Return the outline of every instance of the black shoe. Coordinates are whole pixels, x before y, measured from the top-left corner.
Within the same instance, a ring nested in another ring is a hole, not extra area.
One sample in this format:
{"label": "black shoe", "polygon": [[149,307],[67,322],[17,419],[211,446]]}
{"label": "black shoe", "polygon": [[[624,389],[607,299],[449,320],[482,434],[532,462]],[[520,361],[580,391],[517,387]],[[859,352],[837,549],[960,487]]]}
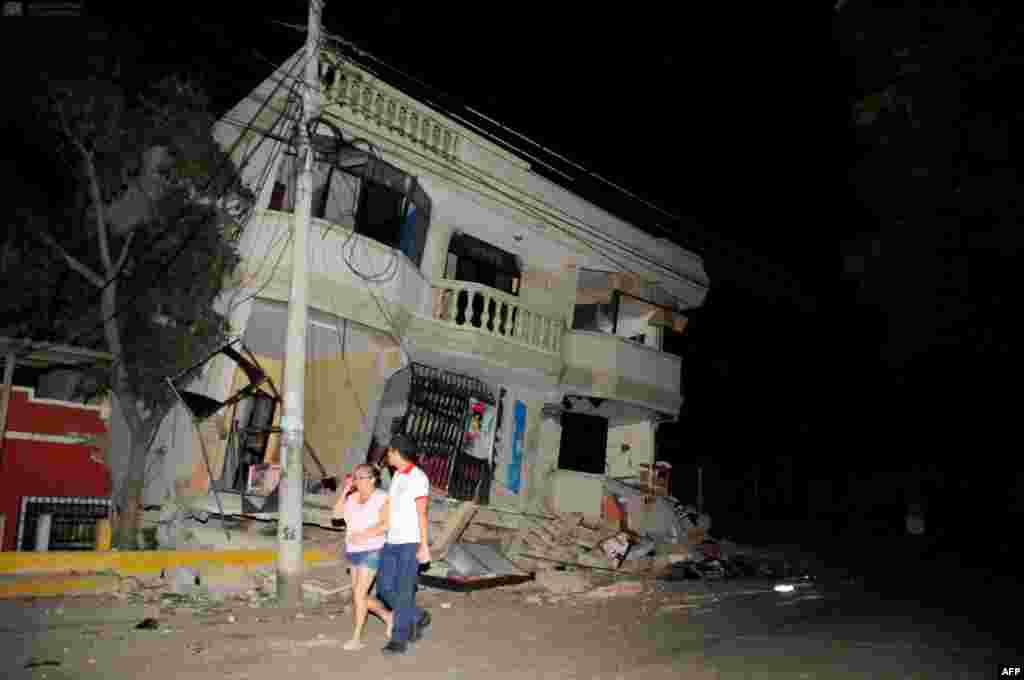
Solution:
{"label": "black shoe", "polygon": [[382,653],[386,655],[396,655],[405,654],[408,650],[408,644],[405,642],[401,642],[392,640],[388,642],[386,646],[382,649]]}
{"label": "black shoe", "polygon": [[422,639],[424,632],[428,629],[431,624],[432,619],[430,613],[425,610],[419,620],[413,625],[410,636],[410,642],[417,642]]}

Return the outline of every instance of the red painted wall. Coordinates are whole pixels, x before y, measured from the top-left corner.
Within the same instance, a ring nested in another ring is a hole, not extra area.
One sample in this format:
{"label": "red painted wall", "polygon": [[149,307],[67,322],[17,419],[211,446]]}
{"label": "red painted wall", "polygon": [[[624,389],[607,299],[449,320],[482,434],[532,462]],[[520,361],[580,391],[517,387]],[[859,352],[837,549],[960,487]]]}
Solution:
{"label": "red painted wall", "polygon": [[11,396],[6,435],[0,447],[0,513],[6,514],[6,526],[2,549],[16,550],[18,517],[23,496],[74,496],[107,497],[111,494],[111,479],[107,466],[91,458],[92,451],[87,445],[24,439],[27,434],[55,438],[64,438],[76,434],[97,434],[107,432],[97,408],[73,403],[34,399],[30,389],[15,387]]}

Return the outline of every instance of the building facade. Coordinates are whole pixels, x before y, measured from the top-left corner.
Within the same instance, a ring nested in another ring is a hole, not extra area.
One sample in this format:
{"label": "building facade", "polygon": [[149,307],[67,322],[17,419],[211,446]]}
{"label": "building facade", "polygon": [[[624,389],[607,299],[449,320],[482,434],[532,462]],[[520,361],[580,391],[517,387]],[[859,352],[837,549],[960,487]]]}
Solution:
{"label": "building facade", "polygon": [[[655,238],[531,171],[530,160],[384,82],[356,63],[325,49],[321,57],[321,110],[310,131],[316,151],[313,217],[309,243],[309,318],[305,388],[305,437],[311,451],[311,474],[341,475],[373,455],[397,430],[413,435],[436,493],[518,511],[549,509],[600,514],[604,477],[637,478],[653,462],[656,424],[676,418],[682,402],[682,357],[662,351],[665,335],[685,331],[687,310],[700,306],[709,286],[700,257],[667,240]],[[300,105],[295,86],[303,71],[299,52],[221,120],[216,135],[259,198],[241,239],[242,274],[223,298],[234,331],[281,395],[291,260],[290,239],[298,171],[294,147]],[[218,503],[233,508],[231,494],[248,484],[248,466],[276,462],[279,436],[271,431],[252,437],[253,427],[278,424],[281,404],[269,391],[236,402],[194,428],[188,413],[178,408],[167,421],[156,443],[168,453],[146,500],[157,505],[176,493],[201,497],[211,486],[222,491]],[[226,357],[217,357],[192,389],[224,402],[252,378]],[[314,522],[333,501],[332,492],[313,490],[306,502]]]}

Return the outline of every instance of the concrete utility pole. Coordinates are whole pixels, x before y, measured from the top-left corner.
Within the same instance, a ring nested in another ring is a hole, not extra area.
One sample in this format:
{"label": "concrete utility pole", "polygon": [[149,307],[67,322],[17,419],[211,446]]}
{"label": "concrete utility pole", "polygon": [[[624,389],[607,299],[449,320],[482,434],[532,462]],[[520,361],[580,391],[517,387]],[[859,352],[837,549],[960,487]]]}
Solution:
{"label": "concrete utility pole", "polygon": [[288,606],[300,606],[303,600],[302,587],[304,568],[303,548],[304,440],[304,382],[306,366],[307,298],[308,279],[307,262],[307,236],[310,228],[313,186],[313,154],[308,133],[309,125],[316,115],[319,99],[318,67],[322,0],[310,0],[303,93],[302,113],[300,120],[298,158],[303,160],[303,168],[298,179],[292,227],[292,265],[284,374],[285,395],[282,416],[280,503],[278,534],[277,591],[279,603]]}

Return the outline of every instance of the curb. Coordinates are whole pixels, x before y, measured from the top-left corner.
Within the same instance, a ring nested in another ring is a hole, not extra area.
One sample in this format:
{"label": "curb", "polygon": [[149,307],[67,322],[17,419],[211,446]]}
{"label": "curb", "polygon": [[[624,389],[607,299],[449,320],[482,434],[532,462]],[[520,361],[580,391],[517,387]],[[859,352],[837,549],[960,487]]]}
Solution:
{"label": "curb", "polygon": [[[277,550],[236,550],[208,551],[127,551],[123,552],[71,551],[49,552],[0,552],[0,575],[63,574],[111,571],[124,575],[134,575],[156,573],[164,569],[208,563],[213,563],[228,566],[251,566],[275,563],[277,559]],[[308,564],[322,562],[337,558],[319,549],[304,550],[304,561]]]}

